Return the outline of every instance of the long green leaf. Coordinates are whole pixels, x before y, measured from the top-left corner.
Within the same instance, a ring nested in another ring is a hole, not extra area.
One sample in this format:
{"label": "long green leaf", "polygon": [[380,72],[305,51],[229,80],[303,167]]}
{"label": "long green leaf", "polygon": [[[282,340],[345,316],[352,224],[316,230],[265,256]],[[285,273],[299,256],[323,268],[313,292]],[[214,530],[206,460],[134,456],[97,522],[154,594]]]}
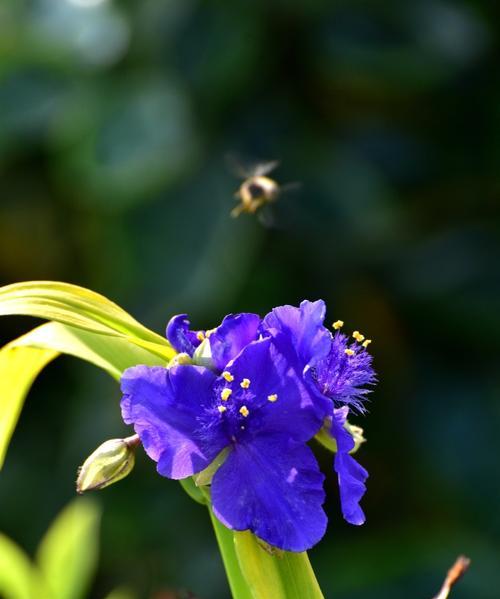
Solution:
{"label": "long green leaf", "polygon": [[128,339],[101,334],[54,322],[50,322],[34,329],[25,335],[11,342],[7,347],[15,348],[24,347],[33,347],[54,350],[60,353],[71,355],[89,362],[103,369],[117,379],[126,368],[139,364],[154,365],[166,365],[167,361],[154,353],[131,343]]}
{"label": "long green leaf", "polygon": [[26,396],[35,378],[44,367],[60,353],[69,354],[94,364],[118,379],[125,368],[138,364],[155,365],[165,365],[166,361],[158,355],[133,344],[126,338],[92,332],[87,330],[52,322],[44,324],[10,343],[0,350],[0,468],[1,468],[9,442],[18,420]]}
{"label": "long green leaf", "polygon": [[93,502],[85,499],[77,499],[64,509],[58,516],[42,540],[37,553],[36,561],[51,593],[53,599],[79,599],[85,595],[93,578],[97,564],[99,541],[99,531],[100,511]]}
{"label": "long green leaf", "polygon": [[126,338],[131,342],[169,359],[174,355],[174,351],[165,339],[141,324],[121,308],[103,296],[82,287],[64,283],[48,281],[34,281],[14,284],[0,288],[0,315],[27,315],[55,321],[97,333],[101,333]]}
{"label": "long green leaf", "polygon": [[25,347],[16,348],[7,346],[0,350],[0,468],[1,468],[9,442],[17,423],[25,397],[38,374],[46,365],[58,355],[57,351]]}
{"label": "long green leaf", "polygon": [[8,538],[0,533],[0,596],[4,599],[48,599],[48,595],[42,581],[38,575],[37,571],[24,551]]}

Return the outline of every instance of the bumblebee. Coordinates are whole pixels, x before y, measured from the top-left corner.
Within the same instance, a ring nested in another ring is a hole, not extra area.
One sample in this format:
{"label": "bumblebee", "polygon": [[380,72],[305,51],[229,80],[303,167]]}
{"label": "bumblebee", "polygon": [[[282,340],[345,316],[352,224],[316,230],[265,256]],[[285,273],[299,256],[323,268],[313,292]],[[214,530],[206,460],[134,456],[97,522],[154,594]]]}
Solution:
{"label": "bumblebee", "polygon": [[252,169],[247,171],[238,166],[238,174],[245,179],[234,195],[241,202],[231,212],[231,216],[236,217],[243,213],[255,214],[261,207],[276,200],[281,192],[281,188],[279,184],[267,175],[279,165],[278,160],[265,163],[259,164]]}

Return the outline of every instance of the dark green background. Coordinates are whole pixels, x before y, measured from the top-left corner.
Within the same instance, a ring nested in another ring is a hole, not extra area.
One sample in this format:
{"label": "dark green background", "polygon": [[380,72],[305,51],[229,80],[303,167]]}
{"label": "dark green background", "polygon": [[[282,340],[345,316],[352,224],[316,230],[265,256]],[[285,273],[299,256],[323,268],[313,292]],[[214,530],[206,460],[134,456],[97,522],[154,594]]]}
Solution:
{"label": "dark green background", "polygon": [[[500,100],[499,15],[492,1],[218,0],[108,0],[1,0],[0,17],[0,282],[54,278],[84,285],[105,294],[160,333],[172,314],[187,311],[198,328],[214,327],[226,313],[246,310],[264,313],[276,305],[323,297],[329,307],[328,322],[339,318],[370,337],[380,382],[361,423],[369,440],[358,456],[371,473],[365,501],[368,521],[361,529],[344,524],[339,512],[336,481],[330,473],[327,483],[330,524],[326,538],[310,554],[327,599],[431,599],[456,554],[465,552],[474,566],[457,588],[453,598],[496,599],[500,594],[500,519],[498,461],[500,447],[499,290]],[[105,374],[66,357],[47,368],[29,397],[0,479],[0,529],[31,552],[54,515],[73,497],[76,467],[103,439],[128,434],[119,417],[119,389]],[[142,597],[184,587],[203,599],[224,599],[229,595],[205,510],[188,499],[177,483],[160,478],[143,454],[130,478],[98,495],[104,507],[101,562],[92,597],[101,597],[117,584],[129,585]],[[301,190],[283,197],[274,208],[274,227],[266,228],[253,217],[229,218],[237,185],[223,159],[228,152],[282,161],[276,179],[302,182]],[[32,319],[2,319],[3,342],[33,327]],[[324,470],[330,471],[330,455],[318,452]]]}

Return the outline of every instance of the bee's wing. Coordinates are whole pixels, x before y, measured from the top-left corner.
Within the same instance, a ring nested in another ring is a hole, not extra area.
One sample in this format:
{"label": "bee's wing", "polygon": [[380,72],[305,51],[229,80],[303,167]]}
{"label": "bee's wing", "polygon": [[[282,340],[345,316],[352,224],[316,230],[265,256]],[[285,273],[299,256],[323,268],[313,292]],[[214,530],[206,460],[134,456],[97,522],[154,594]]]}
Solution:
{"label": "bee's wing", "polygon": [[275,161],[270,161],[262,163],[257,164],[253,169],[253,176],[264,176],[268,174],[272,171],[281,163],[277,160],[273,160]]}
{"label": "bee's wing", "polygon": [[242,157],[235,153],[229,153],[225,155],[225,159],[228,169],[236,176],[245,179],[256,176],[264,176],[268,174],[280,164],[278,160],[263,162],[250,162],[241,158]]}
{"label": "bee's wing", "polygon": [[231,153],[225,154],[225,161],[228,168],[231,173],[236,176],[242,179],[247,179],[253,175],[252,169],[244,165],[243,161],[237,154]]}
{"label": "bee's wing", "polygon": [[279,187],[279,192],[280,194],[289,192],[290,191],[297,191],[301,189],[302,187],[302,183],[297,181],[288,183],[284,184]]}
{"label": "bee's wing", "polygon": [[271,228],[275,228],[275,220],[274,215],[271,209],[268,205],[263,205],[260,209],[257,214],[257,218],[260,223],[266,228],[270,229]]}

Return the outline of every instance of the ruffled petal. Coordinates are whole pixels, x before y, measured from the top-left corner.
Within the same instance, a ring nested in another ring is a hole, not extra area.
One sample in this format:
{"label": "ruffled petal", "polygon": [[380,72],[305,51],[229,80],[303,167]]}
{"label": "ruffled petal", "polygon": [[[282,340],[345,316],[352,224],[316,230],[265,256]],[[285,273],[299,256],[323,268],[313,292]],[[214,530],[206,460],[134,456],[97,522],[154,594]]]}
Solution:
{"label": "ruffled petal", "polygon": [[331,433],[335,439],[337,444],[337,452],[334,459],[334,468],[337,473],[340,493],[341,507],[344,519],[351,524],[360,525],[365,522],[365,515],[359,504],[366,490],[365,482],[368,477],[368,472],[348,453],[354,448],[355,442],[352,436],[344,427],[349,410],[346,405],[344,408],[334,409]]}
{"label": "ruffled petal", "polygon": [[189,321],[186,314],[180,314],[171,318],[166,329],[166,336],[168,340],[177,352],[187,353],[188,355],[192,356],[196,348],[202,342],[197,336],[197,332],[190,330],[190,321]]}
{"label": "ruffled petal", "polygon": [[245,347],[234,361],[225,366],[233,379],[229,384],[222,376],[219,380],[224,388],[229,388],[232,392],[226,405],[232,416],[234,411],[236,415],[243,405],[250,411],[244,422],[244,432],[239,430],[241,422],[233,421],[239,424],[232,434],[239,438],[247,438],[265,433],[285,433],[296,441],[308,442],[318,431],[322,427],[323,419],[318,413],[315,402],[301,376],[290,365],[289,361],[278,351],[271,338],[258,340]]}
{"label": "ruffled petal", "polygon": [[299,552],[307,550],[317,543],[326,531],[327,519],[322,507],[325,496],[323,489],[324,476],[320,472],[312,451],[305,445],[293,442],[285,434],[256,437],[251,444],[236,445],[213,478],[211,494],[214,512],[218,519],[229,528],[236,530],[250,530],[260,538],[274,546],[284,550]]}
{"label": "ruffled petal", "polygon": [[311,302],[306,300],[301,303],[299,308],[287,305],[275,308],[263,319],[262,330],[272,335],[281,351],[283,346],[293,346],[303,369],[313,366],[316,362],[329,353],[331,344],[331,333],[323,326],[326,309],[325,303],[321,300]]}
{"label": "ruffled petal", "polygon": [[182,479],[202,470],[210,464],[217,455],[227,444],[228,440],[220,425],[219,414],[213,406],[213,384],[216,376],[209,370],[199,367],[187,365],[180,365],[169,369],[158,367],[137,366],[127,369],[122,376],[121,385],[123,396],[121,403],[123,420],[128,424],[132,424],[149,456],[158,463],[157,470],[161,475],[175,479]]}
{"label": "ruffled petal", "polygon": [[241,313],[239,314],[226,316],[219,327],[210,335],[210,344],[212,352],[212,358],[215,365],[218,370],[222,371],[230,360],[234,359],[245,346],[257,339],[257,335],[261,319],[257,314],[247,313]]}

